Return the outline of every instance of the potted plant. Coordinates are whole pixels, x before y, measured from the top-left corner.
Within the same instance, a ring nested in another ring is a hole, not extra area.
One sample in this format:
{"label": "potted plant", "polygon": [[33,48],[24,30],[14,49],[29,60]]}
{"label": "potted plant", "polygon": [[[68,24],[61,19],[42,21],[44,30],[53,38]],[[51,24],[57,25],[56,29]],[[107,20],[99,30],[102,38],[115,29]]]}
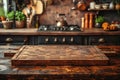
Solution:
{"label": "potted plant", "polygon": [[100,28],[102,24],[104,21],[104,17],[102,16],[97,16],[95,19],[95,27]]}
{"label": "potted plant", "polygon": [[22,11],[16,11],[15,15],[16,25],[17,28],[23,28],[25,25],[25,16]]}
{"label": "potted plant", "polygon": [[9,29],[12,28],[13,21],[14,17],[14,11],[10,11],[12,12],[8,12],[6,16],[6,20],[2,21],[3,26],[5,29]]}

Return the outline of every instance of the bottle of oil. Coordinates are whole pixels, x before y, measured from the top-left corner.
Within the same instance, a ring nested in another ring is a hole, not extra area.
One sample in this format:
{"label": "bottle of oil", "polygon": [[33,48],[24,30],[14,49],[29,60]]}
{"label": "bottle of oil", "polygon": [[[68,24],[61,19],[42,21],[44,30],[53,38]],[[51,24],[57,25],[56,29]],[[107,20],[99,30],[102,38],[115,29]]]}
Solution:
{"label": "bottle of oil", "polygon": [[39,16],[36,16],[36,19],[35,28],[38,28],[39,26]]}

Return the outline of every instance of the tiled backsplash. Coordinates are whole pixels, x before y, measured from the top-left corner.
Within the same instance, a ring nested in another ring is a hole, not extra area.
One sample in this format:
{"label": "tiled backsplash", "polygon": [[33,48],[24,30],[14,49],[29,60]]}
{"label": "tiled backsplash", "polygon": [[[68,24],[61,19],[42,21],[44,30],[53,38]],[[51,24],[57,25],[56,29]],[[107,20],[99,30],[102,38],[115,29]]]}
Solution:
{"label": "tiled backsplash", "polygon": [[[76,24],[80,26],[81,26],[81,17],[83,17],[85,12],[92,12],[90,11],[89,11],[85,10],[87,11],[72,10],[71,9],[73,6],[72,0],[71,1],[69,0],[54,0],[54,3],[52,5],[48,5],[47,7],[48,8],[44,10],[43,14],[39,16],[40,18],[40,24],[52,25],[56,25],[56,21],[58,20],[57,15],[58,14],[65,14],[67,21],[68,24]],[[117,14],[117,11],[110,11],[106,10],[108,11],[100,11],[100,15],[103,15],[105,18],[105,20],[111,22],[111,20],[119,20],[120,16],[120,15]],[[96,12],[95,10],[94,12]]]}

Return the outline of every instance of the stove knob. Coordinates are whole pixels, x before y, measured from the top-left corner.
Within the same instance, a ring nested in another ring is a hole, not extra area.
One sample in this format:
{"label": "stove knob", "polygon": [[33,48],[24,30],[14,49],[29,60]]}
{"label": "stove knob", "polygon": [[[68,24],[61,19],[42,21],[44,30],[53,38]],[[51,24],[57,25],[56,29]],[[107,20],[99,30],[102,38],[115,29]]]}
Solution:
{"label": "stove knob", "polygon": [[60,31],[63,31],[63,28],[61,26]]}
{"label": "stove knob", "polygon": [[74,38],[72,36],[70,40],[72,43],[74,40]]}
{"label": "stove knob", "polygon": [[47,38],[45,38],[45,42],[48,42],[50,40]]}
{"label": "stove knob", "polygon": [[56,31],[59,31],[59,27],[56,27]]}
{"label": "stove knob", "polygon": [[47,31],[47,28],[45,26],[44,31]]}
{"label": "stove knob", "polygon": [[63,42],[67,41],[65,39],[65,37],[63,37],[62,42]]}
{"label": "stove knob", "polygon": [[62,31],[65,31],[65,27],[64,26]]}
{"label": "stove knob", "polygon": [[99,44],[104,44],[105,43],[105,39],[103,38],[99,38],[98,41]]}
{"label": "stove knob", "polygon": [[55,36],[54,41],[55,42],[57,42],[57,38]]}
{"label": "stove knob", "polygon": [[56,31],[56,28],[54,26],[53,31]]}
{"label": "stove knob", "polygon": [[72,27],[70,27],[70,31],[73,31],[75,29]]}

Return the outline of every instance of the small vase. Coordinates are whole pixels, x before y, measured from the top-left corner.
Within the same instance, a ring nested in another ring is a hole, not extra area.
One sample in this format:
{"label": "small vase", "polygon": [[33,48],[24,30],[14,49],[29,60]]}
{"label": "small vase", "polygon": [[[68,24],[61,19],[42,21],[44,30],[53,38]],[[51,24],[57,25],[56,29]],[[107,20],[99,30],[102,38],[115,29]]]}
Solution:
{"label": "small vase", "polygon": [[109,5],[109,9],[114,9],[114,3],[112,1]]}

